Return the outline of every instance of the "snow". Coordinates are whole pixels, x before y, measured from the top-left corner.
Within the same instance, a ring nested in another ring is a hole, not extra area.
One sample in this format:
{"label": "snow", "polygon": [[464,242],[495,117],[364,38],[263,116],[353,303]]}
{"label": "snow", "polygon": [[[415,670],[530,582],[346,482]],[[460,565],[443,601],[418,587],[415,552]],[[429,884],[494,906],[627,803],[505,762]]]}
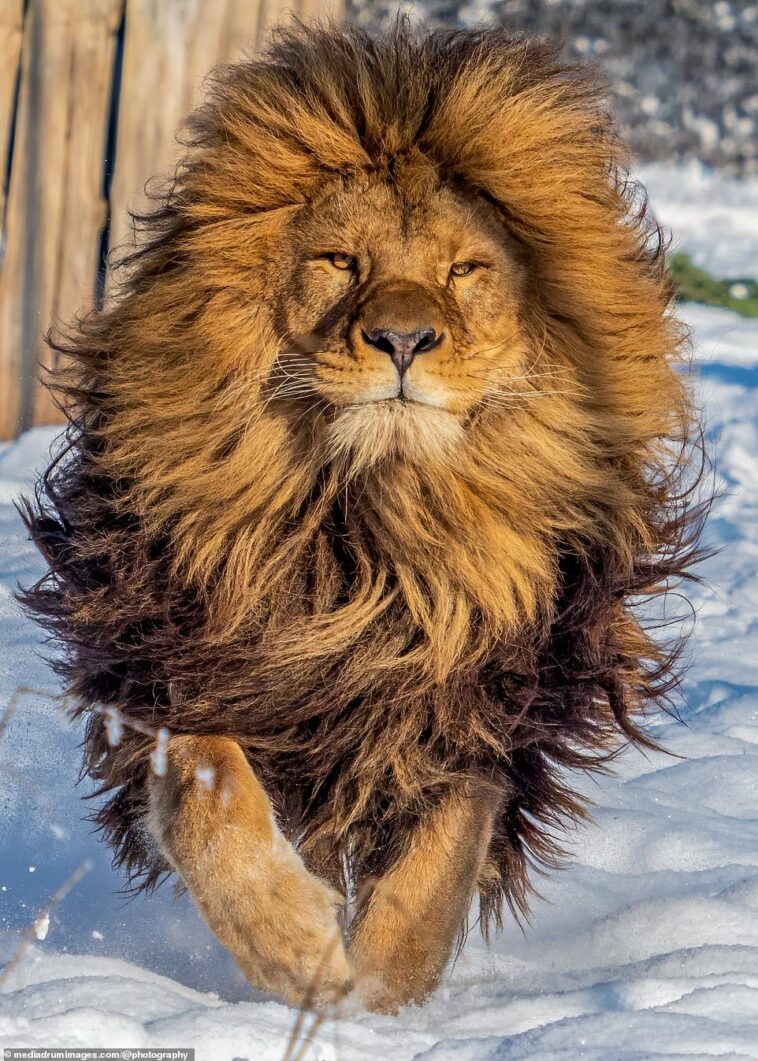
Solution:
{"label": "snow", "polygon": [[648,192],[656,215],[674,234],[673,249],[687,251],[698,265],[721,277],[758,278],[758,176],[737,181],[711,171],[700,163],[693,161],[685,166],[668,166],[664,164],[651,164],[641,169],[640,176]]}
{"label": "snow", "polygon": [[[677,757],[626,751],[610,778],[576,780],[594,802],[594,822],[570,834],[570,868],[545,879],[525,932],[511,922],[488,952],[473,931],[460,959],[429,1004],[391,1018],[350,1011],[322,1023],[301,1056],[311,1059],[426,1061],[514,1061],[520,1059],[758,1058],[758,430],[758,323],[705,307],[684,307],[683,316],[693,329],[700,393],[722,494],[706,533],[722,550],[703,566],[707,584],[692,593],[697,614],[682,724],[662,716],[654,733]],[[55,692],[40,633],[19,612],[11,594],[17,582],[28,583],[42,572],[11,503],[44,462],[55,432],[37,429],[0,450],[0,705],[25,686],[0,742],[0,962],[16,952],[22,934],[28,946],[0,993],[1,1046],[196,1047],[198,1061],[282,1059],[297,1015],[289,1007],[250,991],[231,960],[210,935],[186,897],[174,900],[170,887],[129,902],[118,892],[124,881],[109,867],[109,855],[83,820],[88,782],[76,786],[79,735],[44,691]],[[727,276],[758,275],[758,181],[735,184],[700,169],[647,168],[643,174],[660,220],[675,227],[676,242],[708,268]],[[62,900],[49,908],[51,896],[79,865],[92,867]]]}

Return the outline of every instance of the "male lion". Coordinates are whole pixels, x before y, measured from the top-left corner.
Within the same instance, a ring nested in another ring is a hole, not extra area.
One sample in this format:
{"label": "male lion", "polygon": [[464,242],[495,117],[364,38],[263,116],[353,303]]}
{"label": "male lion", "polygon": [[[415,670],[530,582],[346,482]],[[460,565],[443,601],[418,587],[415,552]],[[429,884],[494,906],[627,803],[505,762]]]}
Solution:
{"label": "male lion", "polygon": [[[438,982],[477,890],[485,934],[506,901],[516,913],[527,908],[529,865],[554,865],[560,853],[551,827],[584,813],[564,768],[601,768],[620,740],[649,742],[634,718],[671,691],[674,656],[649,638],[631,605],[641,595],[658,594],[691,563],[700,515],[681,486],[690,408],[682,377],[673,370],[684,340],[670,303],[658,233],[624,176],[622,152],[593,75],[559,63],[552,47],[495,30],[418,33],[402,23],[386,36],[317,26],[281,32],[265,55],[224,70],[190,123],[189,151],[161,208],[143,220],[148,236],[130,260],[119,297],[54,344],[74,367],[62,384],[71,412],[68,453],[49,469],[25,517],[51,571],[24,599],[67,650],[61,668],[86,725],[86,768],[110,795],[96,819],[137,886],[149,887],[173,869],[253,984],[298,1002],[332,998],[356,983],[367,1005],[386,1010],[424,999]],[[125,724],[114,740],[113,710]]]}

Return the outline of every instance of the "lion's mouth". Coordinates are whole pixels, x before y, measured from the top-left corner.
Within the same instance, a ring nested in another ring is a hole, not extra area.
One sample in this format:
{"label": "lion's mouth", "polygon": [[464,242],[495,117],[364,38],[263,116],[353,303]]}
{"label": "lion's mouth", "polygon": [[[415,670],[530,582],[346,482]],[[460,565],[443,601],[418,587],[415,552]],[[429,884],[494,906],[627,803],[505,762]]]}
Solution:
{"label": "lion's mouth", "polygon": [[368,407],[393,409],[401,409],[407,406],[420,405],[426,405],[426,403],[401,391],[396,394],[392,395],[357,397],[342,406],[342,410],[360,409]]}
{"label": "lion's mouth", "polygon": [[446,404],[430,395],[420,394],[410,394],[404,389],[400,389],[397,394],[378,397],[368,397],[354,400],[344,406],[344,410],[371,407],[379,409],[384,408],[401,416],[404,409],[410,412],[416,409],[436,410],[449,414],[450,412]]}

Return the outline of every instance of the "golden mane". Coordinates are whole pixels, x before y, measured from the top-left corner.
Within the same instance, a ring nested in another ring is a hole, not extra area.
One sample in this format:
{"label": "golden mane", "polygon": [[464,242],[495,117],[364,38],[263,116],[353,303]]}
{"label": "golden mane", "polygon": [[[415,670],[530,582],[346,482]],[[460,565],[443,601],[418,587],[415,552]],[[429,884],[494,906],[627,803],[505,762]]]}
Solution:
{"label": "golden mane", "polygon": [[[75,365],[64,381],[71,415],[70,452],[48,472],[26,519],[51,571],[24,599],[68,650],[62,672],[87,719],[87,767],[113,794],[97,818],[130,871],[149,885],[165,870],[141,834],[149,741],[133,734],[111,749],[97,705],[116,704],[129,719],[181,732],[222,734],[238,740],[277,803],[288,834],[362,875],[388,865],[419,810],[463,774],[483,775],[507,790],[483,888],[483,915],[498,918],[502,898],[525,909],[528,859],[551,863],[558,852],[549,826],[584,811],[557,768],[602,765],[620,737],[646,742],[634,718],[649,702],[661,703],[672,688],[677,651],[655,643],[633,612],[636,599],[661,594],[691,563],[702,511],[688,502],[686,443],[693,417],[683,376],[675,371],[685,338],[672,313],[659,232],[624,169],[624,155],[593,72],[559,64],[552,46],[494,30],[424,33],[402,24],[383,37],[348,28],[298,27],[278,33],[266,54],[217,73],[204,106],[190,119],[188,153],[160,207],[142,220],[145,236],[115,300],[54,345]],[[332,459],[307,422],[294,429],[260,393],[280,341],[266,307],[266,249],[287,221],[329,180],[410,171],[420,157],[442,176],[492,202],[527,255],[529,332],[546,363],[569,374],[576,386],[515,408],[491,411],[467,431],[454,461],[350,463]]]}

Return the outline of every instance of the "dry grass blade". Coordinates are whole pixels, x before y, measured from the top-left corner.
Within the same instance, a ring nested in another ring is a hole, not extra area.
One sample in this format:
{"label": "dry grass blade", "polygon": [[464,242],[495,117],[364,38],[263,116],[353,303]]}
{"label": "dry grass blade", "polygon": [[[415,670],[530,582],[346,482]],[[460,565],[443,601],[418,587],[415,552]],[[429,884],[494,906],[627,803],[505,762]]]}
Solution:
{"label": "dry grass blade", "polygon": [[[318,966],[308,986],[298,1011],[297,1016],[283,1055],[282,1061],[301,1061],[304,1049],[311,1043],[313,1035],[324,1020],[347,994],[351,987],[339,989],[323,1010],[317,1013],[309,1029],[303,1034],[303,1029],[307,1014],[311,1012],[316,998],[320,978],[337,945],[342,943],[342,931],[338,928],[329,944],[325,949]],[[299,1042],[300,1048],[296,1050]]]}
{"label": "dry grass blade", "polygon": [[[299,1010],[281,1061],[305,1061],[305,1051],[309,1045],[313,1045],[313,1037],[327,1018],[337,1015],[338,1006],[347,996],[348,991],[353,989],[367,976],[373,975],[376,970],[372,968],[366,968],[360,977],[356,977],[349,989],[338,991],[325,1007],[316,1012],[309,1027],[304,1029],[305,1020],[313,1005],[320,975],[334,948],[341,937],[341,933],[336,935],[322,957],[318,970],[312,979]],[[366,880],[355,897],[357,907],[365,906],[377,883],[377,878],[372,877]],[[411,915],[397,898],[393,897],[392,903],[408,921]]]}
{"label": "dry grass blade", "polygon": [[[24,776],[20,772],[4,763],[0,763],[0,771],[29,793],[29,795],[47,812],[49,825],[55,829],[63,831],[63,826],[57,817],[53,801],[48,792]],[[25,695],[38,696],[51,699],[56,699],[55,695],[44,690],[40,690],[30,686],[20,685],[13,692],[8,703],[0,715],[0,740],[6,732],[14,715],[21,697]]]}
{"label": "dry grass blade", "polygon": [[[0,973],[0,989],[6,984],[13,971],[20,963],[36,935],[37,927],[43,920],[48,919],[53,909],[59,905],[67,895],[91,869],[92,863],[88,860],[74,870],[53,894],[32,923],[25,929],[18,946]],[[15,689],[8,703],[0,716],[0,738],[6,732],[21,696],[32,695],[56,699],[54,694],[28,686],[22,685]],[[19,775],[16,771],[2,766],[3,771],[35,795],[37,787]]]}
{"label": "dry grass blade", "polygon": [[13,692],[9,701],[3,710],[0,716],[0,739],[7,729],[14,714],[20,697],[25,694],[34,694],[38,692],[31,687],[23,686],[18,686]]}
{"label": "dry grass blade", "polygon": [[49,917],[51,913],[92,868],[92,863],[88,860],[75,869],[53,894],[46,905],[40,911],[35,921],[30,924],[24,932],[19,945],[0,974],[0,989],[5,985],[14,969],[19,965],[35,937],[37,925],[43,920]]}

